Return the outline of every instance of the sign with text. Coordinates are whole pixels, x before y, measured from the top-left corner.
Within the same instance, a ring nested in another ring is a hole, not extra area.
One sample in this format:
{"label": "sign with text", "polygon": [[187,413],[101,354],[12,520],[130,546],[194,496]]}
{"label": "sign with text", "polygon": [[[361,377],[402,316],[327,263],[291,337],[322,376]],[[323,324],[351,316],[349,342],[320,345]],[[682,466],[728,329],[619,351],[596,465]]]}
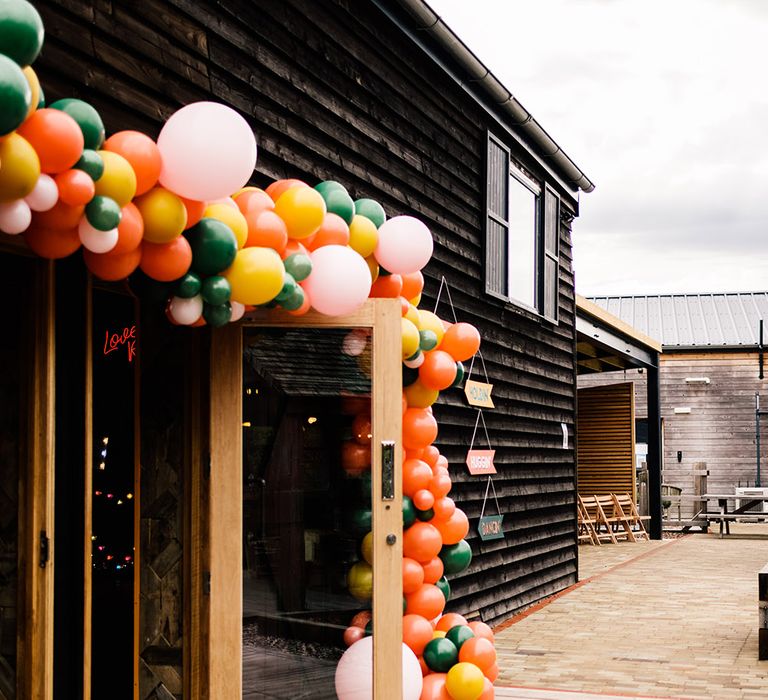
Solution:
{"label": "sign with text", "polygon": [[135,325],[123,328],[121,332],[110,333],[107,329],[105,332],[105,337],[103,353],[105,356],[117,351],[122,347],[126,348],[128,362],[132,362],[136,354],[137,331]]}
{"label": "sign with text", "polygon": [[464,390],[468,403],[473,406],[489,408],[495,408],[494,404],[491,398],[493,384],[479,382],[472,380],[466,380]]}
{"label": "sign with text", "polygon": [[470,449],[467,454],[466,461],[470,474],[475,475],[487,475],[497,473],[493,460],[495,455],[495,450],[491,449],[486,450]]}
{"label": "sign with text", "polygon": [[503,515],[493,515],[491,516],[485,516],[480,518],[478,524],[478,533],[482,541],[485,541],[499,539],[504,539],[504,534],[502,525]]}

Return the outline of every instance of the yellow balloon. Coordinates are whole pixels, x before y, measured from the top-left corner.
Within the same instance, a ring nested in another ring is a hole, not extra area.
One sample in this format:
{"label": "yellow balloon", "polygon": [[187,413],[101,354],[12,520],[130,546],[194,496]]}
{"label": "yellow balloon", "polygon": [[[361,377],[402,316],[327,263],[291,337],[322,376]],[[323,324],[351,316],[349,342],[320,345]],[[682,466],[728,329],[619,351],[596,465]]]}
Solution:
{"label": "yellow balloon", "polygon": [[243,248],[248,236],[248,226],[245,218],[238,208],[220,203],[214,203],[209,205],[205,208],[203,216],[219,220],[228,225],[234,233],[237,240],[237,245],[238,249]]}
{"label": "yellow balloon", "polygon": [[373,532],[368,532],[364,538],[361,544],[361,552],[364,559],[368,564],[373,565]]}
{"label": "yellow balloon", "polygon": [[35,186],[40,174],[40,163],[37,153],[29,142],[21,136],[14,132],[0,140],[0,202],[7,202],[22,198],[29,194]]}
{"label": "yellow balloon", "polygon": [[371,273],[372,283],[378,279],[380,273],[380,269],[378,263],[372,255],[365,258],[367,264]]}
{"label": "yellow balloon", "polygon": [[477,665],[467,662],[459,662],[450,668],[447,674],[445,684],[446,689],[453,700],[477,700],[483,692],[484,682],[484,674]]}
{"label": "yellow balloon", "polygon": [[27,80],[31,90],[31,100],[30,107],[27,113],[27,118],[37,109],[40,99],[41,87],[37,76],[31,66],[27,66],[22,69],[22,72]]}
{"label": "yellow balloon", "polygon": [[263,247],[249,247],[238,251],[232,265],[221,274],[229,281],[231,288],[231,300],[247,305],[258,305],[271,301],[281,290],[283,286],[285,270],[282,260],[275,250]]}
{"label": "yellow balloon", "polygon": [[187,219],[187,210],[181,199],[176,195],[162,187],[156,187],[137,198],[134,202],[141,214],[144,222],[144,239],[152,243],[167,243],[178,237],[186,227]]}
{"label": "yellow balloon", "polygon": [[421,323],[418,310],[413,304],[409,304],[409,308],[405,314],[404,317],[409,320],[421,331]]}
{"label": "yellow balloon", "polygon": [[409,300],[409,304],[410,303],[414,306],[418,307],[421,301],[422,295],[420,292],[418,295]]}
{"label": "yellow balloon", "polygon": [[315,233],[320,227],[326,214],[326,204],[321,194],[312,188],[303,186],[289,188],[279,197],[275,205],[275,211],[285,223],[287,228],[289,237],[295,239],[303,239]]}
{"label": "yellow balloon", "polygon": [[433,639],[446,637],[446,632],[441,630],[434,630],[433,633]]}
{"label": "yellow balloon", "polygon": [[123,156],[110,151],[100,150],[98,152],[104,163],[104,171],[102,175],[95,183],[95,194],[109,197],[116,201],[122,207],[131,202],[136,192],[137,182],[135,173],[129,162]]}
{"label": "yellow balloon", "polygon": [[347,576],[347,581],[349,592],[357,599],[361,601],[366,601],[371,600],[372,596],[373,580],[373,573],[371,565],[366,562],[356,562],[350,569]]}
{"label": "yellow balloon", "polygon": [[414,408],[426,408],[430,406],[436,401],[439,396],[439,391],[430,389],[426,387],[417,379],[414,383],[404,388],[404,393],[409,407]]}
{"label": "yellow balloon", "polygon": [[359,253],[362,257],[366,258],[372,255],[376,247],[378,240],[378,231],[374,223],[366,217],[359,215],[355,215],[349,227],[350,237],[349,246]]}
{"label": "yellow balloon", "polygon": [[420,345],[420,336],[418,328],[410,321],[403,317],[401,320],[402,346],[402,355],[404,359],[410,357],[416,353]]}
{"label": "yellow balloon", "polygon": [[420,330],[430,330],[434,332],[437,338],[437,343],[436,347],[438,349],[445,333],[445,330],[441,320],[433,313],[425,310],[417,310],[420,318]]}

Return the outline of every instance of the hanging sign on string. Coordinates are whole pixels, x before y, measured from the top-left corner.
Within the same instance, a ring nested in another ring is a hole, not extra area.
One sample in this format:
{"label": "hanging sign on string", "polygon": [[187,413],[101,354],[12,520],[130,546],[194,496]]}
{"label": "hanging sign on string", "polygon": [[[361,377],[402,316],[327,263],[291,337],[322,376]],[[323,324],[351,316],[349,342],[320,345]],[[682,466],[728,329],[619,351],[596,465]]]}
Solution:
{"label": "hanging sign on string", "polygon": [[[478,533],[482,541],[486,541],[500,539],[504,539],[503,522],[503,515],[501,514],[497,496],[491,476],[489,476],[480,516],[478,523]],[[497,515],[485,515],[485,506],[488,500],[489,490],[493,488],[493,495],[496,505]]]}
{"label": "hanging sign on string", "polygon": [[[466,464],[471,475],[488,475],[497,473],[494,463],[495,450],[491,449],[491,445],[487,429],[481,409],[478,409],[478,414],[469,450],[466,459]],[[488,449],[473,449],[478,426],[481,418],[488,445]]]}
{"label": "hanging sign on string", "polygon": [[486,382],[481,382],[473,380],[471,378],[475,358],[473,357],[470,366],[464,388],[464,392],[468,402],[470,405],[485,408],[496,408],[491,397],[493,386],[488,380],[487,371],[485,367],[484,359],[481,352],[478,352],[482,365]]}

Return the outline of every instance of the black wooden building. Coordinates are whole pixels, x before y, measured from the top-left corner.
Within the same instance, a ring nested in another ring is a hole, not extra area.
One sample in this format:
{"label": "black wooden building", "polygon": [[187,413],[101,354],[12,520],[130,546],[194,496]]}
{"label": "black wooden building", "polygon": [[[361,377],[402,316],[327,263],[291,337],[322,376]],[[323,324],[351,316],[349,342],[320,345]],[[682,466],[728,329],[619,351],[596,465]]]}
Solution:
{"label": "black wooden building", "polygon": [[[182,105],[201,100],[221,101],[237,109],[252,125],[260,150],[252,184],[264,187],[276,178],[299,178],[311,184],[330,179],[344,183],[354,198],[373,197],[389,212],[414,215],[428,224],[435,238],[435,254],[427,269],[423,308],[434,302],[443,276],[447,282],[457,317],[478,327],[483,338],[482,355],[496,406],[483,412],[498,472],[494,481],[506,537],[483,543],[475,532],[488,482],[468,474],[464,462],[478,414],[459,392],[448,393],[434,409],[441,428],[437,443],[449,460],[455,498],[470,518],[471,567],[453,580],[449,609],[478,617],[492,625],[577,581],[574,426],[576,413],[575,304],[571,225],[578,212],[578,193],[592,191],[593,184],[527,111],[422,0],[141,0],[40,0],[36,3],[46,27],[45,46],[35,66],[48,100],[76,96],[96,106],[109,133],[134,128],[156,137],[164,120]],[[171,363],[166,352],[184,333],[176,329],[153,344],[146,330],[141,382],[142,486],[141,540],[148,568],[138,616],[142,695],[177,670],[181,678],[184,605],[173,604],[173,594],[190,591],[190,535],[183,512],[185,448],[176,441],[174,420],[184,421],[184,392],[191,355]],[[86,277],[78,259],[58,263],[75,290]],[[55,467],[64,474],[79,457],[74,444]],[[453,320],[444,293],[437,314]],[[484,380],[482,363],[474,363],[472,379]],[[66,636],[57,640],[57,653],[67,654]],[[71,645],[73,670],[81,664]],[[65,664],[58,663],[57,674],[67,674]]]}

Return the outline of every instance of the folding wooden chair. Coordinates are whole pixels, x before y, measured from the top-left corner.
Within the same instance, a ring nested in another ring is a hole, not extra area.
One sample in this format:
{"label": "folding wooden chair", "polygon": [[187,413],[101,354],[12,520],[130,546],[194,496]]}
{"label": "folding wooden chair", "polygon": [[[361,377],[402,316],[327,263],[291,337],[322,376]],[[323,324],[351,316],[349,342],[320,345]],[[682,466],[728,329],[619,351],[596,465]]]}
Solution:
{"label": "folding wooden chair", "polygon": [[[611,494],[616,507],[629,522],[637,538],[645,537],[648,541],[649,537],[643,522],[645,520],[650,520],[650,516],[643,516],[639,514],[635,503],[628,492],[623,494]],[[638,529],[634,529],[636,525]]]}
{"label": "folding wooden chair", "polygon": [[584,541],[588,541],[592,544],[598,546],[602,545],[595,529],[595,522],[585,510],[580,501],[577,501],[578,525],[578,538],[579,542]]}
{"label": "folding wooden chair", "polygon": [[[597,495],[596,498],[598,505],[604,516],[604,520],[610,524],[615,538],[623,538],[633,542],[636,541],[632,529],[629,519],[627,517],[616,504],[611,494],[606,495]],[[623,527],[623,532],[619,529]]]}
{"label": "folding wooden chair", "polygon": [[[595,496],[586,496],[578,495],[578,500],[585,515],[592,525],[598,540],[607,540],[615,544],[617,541],[611,524],[606,518],[605,514],[602,510]],[[602,528],[605,528],[604,532]]]}

